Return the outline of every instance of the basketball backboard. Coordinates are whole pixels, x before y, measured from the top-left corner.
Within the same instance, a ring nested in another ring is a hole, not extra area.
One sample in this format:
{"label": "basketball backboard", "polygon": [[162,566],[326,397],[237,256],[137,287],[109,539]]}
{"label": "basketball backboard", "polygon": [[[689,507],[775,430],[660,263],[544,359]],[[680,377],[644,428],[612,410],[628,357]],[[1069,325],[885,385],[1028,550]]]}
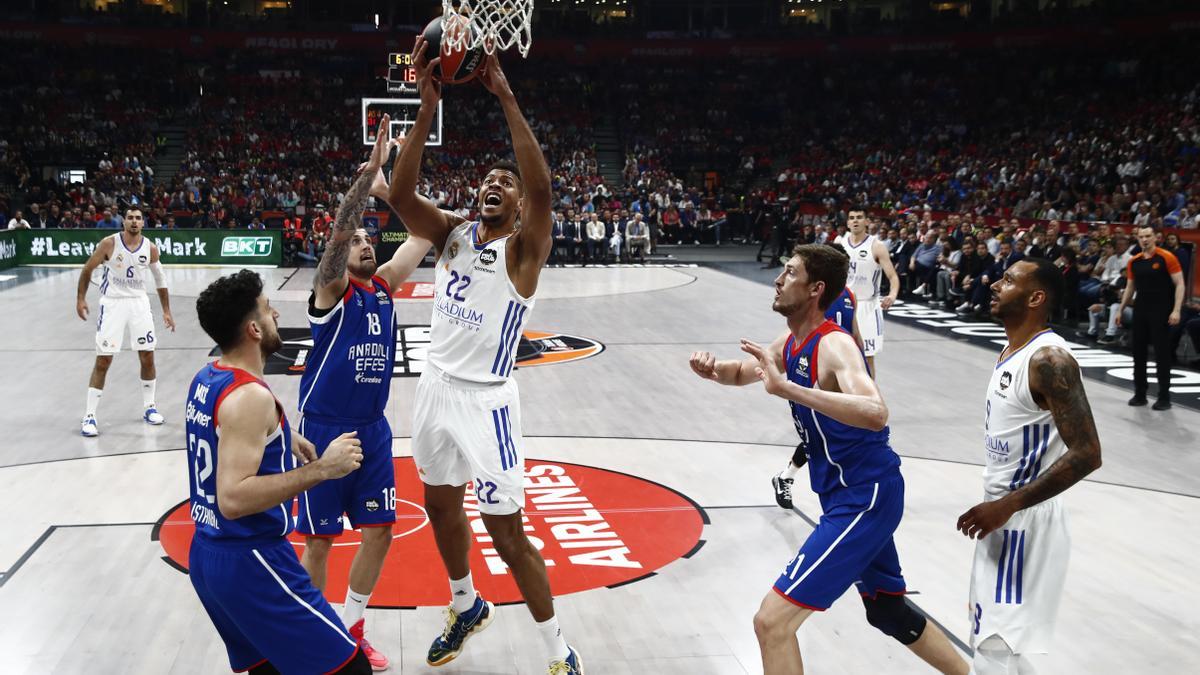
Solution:
{"label": "basketball backboard", "polygon": [[[374,145],[379,122],[385,114],[390,115],[390,127],[389,132],[392,138],[406,134],[415,122],[421,103],[419,98],[362,98],[362,131],[363,145]],[[435,117],[425,144],[431,146],[440,146],[442,142],[442,110],[443,102],[439,100],[435,113]]]}

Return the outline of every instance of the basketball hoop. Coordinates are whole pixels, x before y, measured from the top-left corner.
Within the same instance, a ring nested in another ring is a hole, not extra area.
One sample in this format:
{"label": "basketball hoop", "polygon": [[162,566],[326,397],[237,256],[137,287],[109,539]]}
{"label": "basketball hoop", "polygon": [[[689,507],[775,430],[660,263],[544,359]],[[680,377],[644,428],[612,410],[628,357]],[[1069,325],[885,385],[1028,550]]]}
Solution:
{"label": "basketball hoop", "polygon": [[448,48],[454,50],[482,47],[489,54],[516,46],[523,57],[527,57],[531,44],[531,25],[533,0],[442,0],[446,25],[452,25],[448,22],[455,15],[466,18],[470,25],[470,30],[447,31],[445,37]]}

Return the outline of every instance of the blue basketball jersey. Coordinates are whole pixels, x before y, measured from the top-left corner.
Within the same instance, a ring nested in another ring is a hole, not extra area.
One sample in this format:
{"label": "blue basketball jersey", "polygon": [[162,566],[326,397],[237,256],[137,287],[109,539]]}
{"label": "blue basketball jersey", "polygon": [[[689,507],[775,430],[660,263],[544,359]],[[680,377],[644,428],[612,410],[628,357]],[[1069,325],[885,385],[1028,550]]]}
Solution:
{"label": "blue basketball jersey", "polygon": [[857,304],[856,298],[851,290],[847,286],[829,307],[825,314],[825,318],[832,321],[849,334],[853,334],[854,317]]}
{"label": "blue basketball jersey", "polygon": [[383,416],[387,404],[394,367],[395,334],[394,309],[390,289],[382,279],[374,277],[370,288],[351,279],[340,303],[319,317],[310,299],[309,318],[313,340],[313,346],[301,378],[299,411],[304,415],[348,421],[371,421]]}
{"label": "blue basketball jersey", "polygon": [[[256,383],[267,386],[263,381],[243,370],[221,366],[214,362],[201,369],[194,378],[190,386],[185,418],[189,467],[191,515],[195,523],[197,536],[215,539],[242,539],[285,536],[293,530],[292,498],[263,512],[231,520],[222,515],[217,505],[217,468],[220,458],[218,409],[225,396],[242,385]],[[278,474],[296,468],[297,464],[291,449],[291,429],[278,401],[279,421],[277,428],[267,439],[258,475]]]}
{"label": "blue basketball jersey", "polygon": [[[826,494],[841,488],[863,485],[898,475],[899,458],[889,445],[890,430],[885,426],[881,431],[874,431],[845,424],[792,401],[791,407],[794,424],[807,454],[811,487],[817,494]],[[829,334],[844,331],[831,321],[827,320],[797,345],[794,336],[789,336],[783,348],[788,380],[806,388],[819,388],[818,365],[820,339]]]}

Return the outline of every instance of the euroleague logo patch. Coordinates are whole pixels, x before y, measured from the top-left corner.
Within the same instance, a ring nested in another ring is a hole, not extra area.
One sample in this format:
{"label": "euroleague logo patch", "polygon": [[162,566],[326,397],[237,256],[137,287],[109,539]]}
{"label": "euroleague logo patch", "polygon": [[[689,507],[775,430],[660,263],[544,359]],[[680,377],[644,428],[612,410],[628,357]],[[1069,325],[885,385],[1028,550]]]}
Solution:
{"label": "euroleague logo patch", "polygon": [[[544,331],[524,330],[519,343],[515,363],[518,368],[576,361],[595,356],[604,350],[604,345],[594,339]],[[311,361],[313,341],[309,328],[282,327],[278,329],[283,346],[268,358],[264,374],[302,374]],[[431,327],[427,325],[398,325],[396,334],[394,377],[417,377],[424,371],[429,348]],[[214,357],[221,355],[220,348],[213,348],[209,355]]]}
{"label": "euroleague logo patch", "polygon": [[[666,565],[694,554],[702,544],[701,535],[708,518],[700,507],[684,495],[657,483],[619,472],[576,464],[528,459],[525,466],[526,533],[544,557],[550,581],[556,595],[621,585],[649,577]],[[446,605],[449,595],[443,567],[422,501],[423,487],[411,457],[393,458],[396,478],[396,523],[393,529],[393,540],[372,598],[372,608],[396,608]],[[475,585],[487,599],[498,604],[522,601],[511,572],[496,551],[482,521],[475,495],[469,485],[464,503],[472,537],[471,564]],[[187,500],[163,515],[150,536],[162,545],[165,562],[186,573],[194,528]],[[362,538],[345,523],[346,530],[334,542],[329,553],[327,595],[332,602],[343,602],[351,563]],[[305,536],[294,532],[288,538],[299,554],[303,552]],[[295,500],[294,517],[302,502]]]}

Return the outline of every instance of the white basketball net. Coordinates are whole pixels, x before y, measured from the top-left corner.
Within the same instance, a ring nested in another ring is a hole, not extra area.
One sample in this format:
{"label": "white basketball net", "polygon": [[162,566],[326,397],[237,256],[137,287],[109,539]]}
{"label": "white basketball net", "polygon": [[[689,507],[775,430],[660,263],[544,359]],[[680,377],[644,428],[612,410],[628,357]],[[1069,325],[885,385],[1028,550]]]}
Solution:
{"label": "white basketball net", "polygon": [[516,46],[523,57],[527,56],[531,45],[531,23],[534,0],[443,0],[444,19],[447,26],[452,15],[460,15],[468,19],[471,27],[470,31],[446,31],[443,36],[446,45],[452,50],[477,48],[482,46],[489,55],[498,50],[506,50]]}

